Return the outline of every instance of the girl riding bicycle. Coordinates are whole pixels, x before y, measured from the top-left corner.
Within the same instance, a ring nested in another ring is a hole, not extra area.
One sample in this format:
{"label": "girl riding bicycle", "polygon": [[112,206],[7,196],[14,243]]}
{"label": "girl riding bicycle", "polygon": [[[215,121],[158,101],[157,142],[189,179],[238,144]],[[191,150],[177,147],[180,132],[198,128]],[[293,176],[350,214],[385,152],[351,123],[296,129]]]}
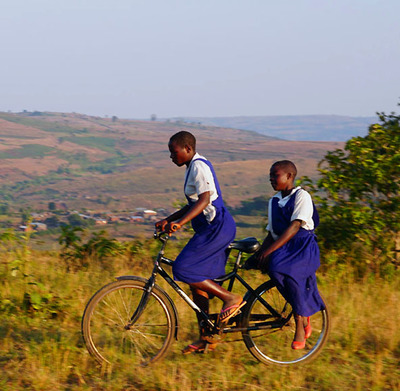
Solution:
{"label": "girl riding bicycle", "polygon": [[[239,313],[240,309],[245,303],[240,295],[228,291],[212,280],[225,274],[225,267],[228,255],[227,250],[228,245],[234,240],[236,232],[235,222],[224,205],[219,185],[213,167],[209,161],[196,152],[196,138],[190,133],[182,130],[171,137],[168,145],[173,163],[180,167],[186,165],[184,192],[188,202],[183,208],[155,224],[159,231],[174,232],[190,221],[195,232],[194,236],[190,239],[173,264],[173,271],[174,279],[188,283],[191,289],[194,301],[205,313],[209,313],[209,297],[216,296],[224,302],[219,316],[220,323],[224,323]],[[200,339],[184,348],[183,353],[202,352],[207,346],[200,324]],[[216,345],[209,345],[211,349]]]}

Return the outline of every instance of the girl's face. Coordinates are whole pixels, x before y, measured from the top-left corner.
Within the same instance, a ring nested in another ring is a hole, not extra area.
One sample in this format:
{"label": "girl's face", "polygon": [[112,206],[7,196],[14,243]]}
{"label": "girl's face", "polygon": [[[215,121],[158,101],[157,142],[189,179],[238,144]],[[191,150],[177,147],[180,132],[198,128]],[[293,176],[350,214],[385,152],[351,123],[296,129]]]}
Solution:
{"label": "girl's face", "polygon": [[270,171],[270,182],[275,191],[282,191],[291,190],[293,186],[293,178],[291,173],[286,172],[281,168],[278,166],[273,166]]}
{"label": "girl's face", "polygon": [[173,163],[180,167],[185,164],[188,165],[190,162],[193,156],[192,149],[188,146],[182,147],[177,144],[178,143],[173,142],[168,145],[170,153],[170,157]]}

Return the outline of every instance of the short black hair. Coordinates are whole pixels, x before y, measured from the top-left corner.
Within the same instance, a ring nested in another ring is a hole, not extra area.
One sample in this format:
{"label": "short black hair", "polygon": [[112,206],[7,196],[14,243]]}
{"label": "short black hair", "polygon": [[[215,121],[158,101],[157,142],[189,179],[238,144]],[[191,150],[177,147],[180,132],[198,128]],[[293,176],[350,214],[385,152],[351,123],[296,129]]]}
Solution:
{"label": "short black hair", "polygon": [[195,152],[196,148],[196,139],[194,135],[189,132],[185,131],[180,131],[172,136],[169,141],[169,143],[175,142],[174,143],[183,148],[187,145],[191,147]]}
{"label": "short black hair", "polygon": [[294,175],[294,179],[296,177],[297,173],[297,169],[295,165],[292,161],[286,160],[282,160],[274,163],[271,167],[278,167],[285,171],[287,173],[291,173]]}

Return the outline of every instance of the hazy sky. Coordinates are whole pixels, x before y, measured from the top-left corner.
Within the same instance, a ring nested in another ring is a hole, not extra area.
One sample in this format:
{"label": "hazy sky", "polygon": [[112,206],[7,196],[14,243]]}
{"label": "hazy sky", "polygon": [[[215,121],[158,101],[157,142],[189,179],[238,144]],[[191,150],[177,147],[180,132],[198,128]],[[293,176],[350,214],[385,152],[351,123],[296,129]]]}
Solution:
{"label": "hazy sky", "polygon": [[152,113],[159,117],[200,116],[281,115],[332,114],[356,116],[374,116],[376,111],[399,112],[400,92],[400,0],[240,0],[0,0],[0,34],[2,38],[0,68],[0,111],[17,111],[28,110],[74,112],[96,115],[115,115],[121,118],[149,118]]}

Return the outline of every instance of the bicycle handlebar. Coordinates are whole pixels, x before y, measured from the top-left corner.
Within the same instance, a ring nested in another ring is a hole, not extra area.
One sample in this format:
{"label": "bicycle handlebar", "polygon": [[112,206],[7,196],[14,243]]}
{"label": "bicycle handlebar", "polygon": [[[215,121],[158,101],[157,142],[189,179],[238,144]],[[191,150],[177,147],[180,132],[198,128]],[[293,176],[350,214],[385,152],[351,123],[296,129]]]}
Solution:
{"label": "bicycle handlebar", "polygon": [[170,235],[165,231],[159,231],[156,229],[155,228],[153,235],[154,239],[158,239],[162,241],[165,241],[169,239]]}

